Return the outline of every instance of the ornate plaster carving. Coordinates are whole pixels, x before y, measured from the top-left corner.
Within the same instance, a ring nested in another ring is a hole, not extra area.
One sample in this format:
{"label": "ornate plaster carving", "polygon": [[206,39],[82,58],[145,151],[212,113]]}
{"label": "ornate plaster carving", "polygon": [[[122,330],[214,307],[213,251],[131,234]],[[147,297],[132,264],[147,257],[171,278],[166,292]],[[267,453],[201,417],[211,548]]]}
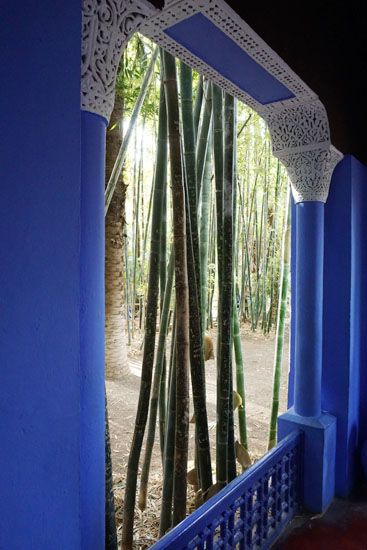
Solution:
{"label": "ornate plaster carving", "polygon": [[[258,112],[266,121],[270,130],[274,155],[285,165],[291,179],[293,195],[296,202],[309,201],[326,201],[333,169],[342,156],[330,143],[330,135],[327,115],[324,107],[315,94],[253,30],[222,0],[166,0],[164,10],[143,22],[140,31],[171,53],[183,60],[190,66],[206,76],[230,94],[238,98]],[[183,46],[177,43],[165,33],[166,29],[200,12],[219,28],[260,65],[291,91],[296,97],[266,105],[261,104]]]}
{"label": "ornate plaster carving", "polygon": [[81,85],[81,109],[100,115],[109,120],[114,104],[115,84],[118,66],[124,46],[130,37],[140,26],[145,19],[152,16],[156,10],[147,0],[83,0],[82,25]]}
{"label": "ornate plaster carving", "polygon": [[273,153],[282,163],[286,168],[291,181],[293,195],[296,202],[311,201],[326,202],[329,190],[333,169],[342,157],[341,153],[331,146],[328,120],[326,111],[319,99],[314,101],[296,106],[288,106],[276,107],[263,113],[271,134]]}
{"label": "ornate plaster carving", "polygon": [[[175,56],[181,59],[229,93],[253,108],[266,120],[272,137],[273,153],[285,166],[291,179],[293,194],[296,201],[326,201],[333,168],[343,156],[331,146],[328,121],[325,109],[315,94],[284,62],[223,0],[166,0],[163,11],[156,10],[145,0],[83,0],[83,28],[81,108],[102,115],[108,120],[113,108],[116,74],[123,47],[134,31],[138,30]],[[175,24],[198,13],[203,14],[252,58],[294,94],[293,98],[265,105],[261,104],[191,52],[168,36],[165,30]]]}

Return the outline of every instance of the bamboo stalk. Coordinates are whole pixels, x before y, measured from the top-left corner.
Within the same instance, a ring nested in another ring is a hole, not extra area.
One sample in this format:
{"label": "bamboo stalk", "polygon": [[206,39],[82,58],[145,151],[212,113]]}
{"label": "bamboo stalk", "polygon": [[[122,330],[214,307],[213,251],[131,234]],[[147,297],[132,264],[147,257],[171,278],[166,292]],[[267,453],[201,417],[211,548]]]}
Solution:
{"label": "bamboo stalk", "polygon": [[[166,179],[167,153],[164,140],[158,140],[157,159],[155,176],[152,219],[149,275],[147,305],[146,310],[144,347],[139,398],[132,444],[130,450],[127,470],[125,496],[123,514],[122,539],[121,546],[123,550],[128,550],[132,549],[133,536],[134,512],[139,459],[147,420],[152,378],[153,363],[154,359],[159,280],[159,261],[162,201],[164,195],[163,190]],[[166,113],[163,86],[161,90],[162,99],[160,106],[160,119],[161,133],[165,131],[166,123]]]}
{"label": "bamboo stalk", "polygon": [[204,87],[204,99],[203,114],[197,137],[196,150],[196,163],[197,181],[196,179],[197,187],[197,196],[200,198],[202,182],[204,175],[205,160],[206,158],[208,147],[208,138],[212,115],[212,87],[208,81]]}
{"label": "bamboo stalk", "polygon": [[207,324],[207,315],[206,317],[207,307],[208,279],[208,264],[209,242],[209,233],[210,223],[209,219],[210,205],[211,181],[212,172],[211,149],[212,149],[211,140],[210,141],[205,163],[204,175],[201,193],[201,205],[200,228],[200,262],[201,266],[200,277],[200,299],[201,307],[202,329],[203,338]]}
{"label": "bamboo stalk", "polygon": [[234,454],[230,447],[232,443],[230,436],[231,428],[229,424],[232,392],[231,381],[231,367],[232,342],[231,335],[233,292],[233,218],[233,154],[234,132],[234,118],[233,114],[234,100],[229,94],[225,94],[224,107],[224,125],[225,131],[223,169],[223,219],[222,223],[223,231],[221,294],[220,308],[221,312],[220,319],[221,325],[220,358],[218,377],[219,386],[217,397],[217,483],[223,487],[231,476],[230,460]]}
{"label": "bamboo stalk", "polygon": [[[165,185],[165,189],[162,208],[161,232],[160,253],[160,316],[162,317],[166,285],[167,275],[167,197],[167,189]],[[166,416],[166,356],[164,348],[163,357],[162,373],[161,377],[159,395],[159,423],[160,441],[161,455],[163,461],[164,445],[164,440]]]}
{"label": "bamboo stalk", "polygon": [[175,59],[168,52],[163,52],[164,68],[164,82],[166,94],[167,117],[168,121],[170,156],[173,216],[173,225],[175,264],[176,307],[176,421],[173,514],[173,526],[183,520],[186,515],[187,481],[188,442],[189,422],[189,311],[188,306],[189,300],[187,270],[186,230],[185,199],[181,152],[179,121],[179,108]]}
{"label": "bamboo stalk", "polygon": [[289,187],[288,186],[287,197],[287,207],[285,219],[285,224],[283,236],[282,265],[280,280],[279,295],[280,297],[278,305],[276,341],[276,349],[274,361],[273,399],[272,404],[269,433],[268,446],[269,451],[276,443],[277,420],[279,405],[280,382],[282,369],[283,349],[287,303],[289,278],[290,260],[290,206],[291,196]]}
{"label": "bamboo stalk", "polygon": [[200,295],[199,291],[200,275],[201,271],[200,264],[198,233],[196,183],[195,148],[192,107],[192,71],[185,64],[181,62],[181,83],[182,115],[185,157],[186,191],[187,195],[186,206],[187,261],[189,292],[190,359],[190,366],[195,416],[197,449],[198,469],[201,489],[204,493],[212,484],[210,449],[210,445],[206,405],[204,356],[203,351],[203,341],[201,333]]}
{"label": "bamboo stalk", "polygon": [[129,143],[137,121],[140,111],[145,99],[154,70],[159,51],[158,47],[156,47],[153,52],[152,57],[144,78],[137,101],[136,102],[131,116],[128,128],[125,135],[121,146],[113,169],[105,191],[105,216],[110,204],[122,169],[124,164]]}
{"label": "bamboo stalk", "polygon": [[146,507],[147,492],[151,459],[155,436],[156,424],[160,386],[164,363],[164,355],[169,316],[174,274],[174,257],[173,252],[171,252],[168,269],[167,280],[162,309],[159,335],[152,392],[150,407],[146,445],[141,477],[139,499],[139,506],[140,510],[144,511]]}
{"label": "bamboo stalk", "polygon": [[174,315],[172,334],[171,350],[169,374],[169,394],[167,408],[167,419],[165,439],[162,496],[160,515],[160,520],[159,535],[161,538],[172,525],[172,503],[173,491],[175,436],[176,410],[176,311]]}
{"label": "bamboo stalk", "polygon": [[195,99],[193,116],[194,120],[194,126],[195,140],[196,142],[198,132],[200,117],[202,107],[203,95],[203,77],[204,76],[200,75],[197,87]]}

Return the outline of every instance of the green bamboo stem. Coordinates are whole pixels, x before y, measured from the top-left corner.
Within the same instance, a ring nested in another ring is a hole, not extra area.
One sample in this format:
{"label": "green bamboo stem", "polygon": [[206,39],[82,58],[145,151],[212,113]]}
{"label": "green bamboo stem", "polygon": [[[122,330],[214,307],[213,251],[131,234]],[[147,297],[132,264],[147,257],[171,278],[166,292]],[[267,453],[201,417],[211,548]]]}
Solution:
{"label": "green bamboo stem", "polygon": [[236,461],[235,442],[234,431],[234,414],[231,397],[233,394],[233,380],[232,359],[232,355],[231,353],[230,364],[229,381],[230,395],[230,399],[228,419],[228,434],[227,461],[227,483],[231,482],[235,478],[237,474]]}
{"label": "green bamboo stem", "polygon": [[192,70],[184,62],[180,62],[181,105],[184,155],[185,163],[186,186],[188,193],[188,201],[190,217],[191,232],[191,236],[194,258],[194,272],[197,288],[200,288],[200,267],[199,244],[198,217],[197,213],[198,209],[197,179],[196,164],[195,138],[193,112]]}
{"label": "green bamboo stem", "polygon": [[201,270],[200,265],[197,210],[196,173],[195,144],[192,104],[192,70],[181,62],[181,96],[185,165],[187,199],[186,204],[187,263],[189,291],[190,356],[190,364],[197,437],[197,450],[196,455],[198,459],[200,484],[204,493],[212,485],[210,445],[206,406],[205,383],[205,373],[203,349],[203,340],[201,336],[201,322],[202,316],[200,310],[199,288]]}
{"label": "green bamboo stem", "polygon": [[195,265],[192,242],[191,237],[190,212],[187,207],[187,261],[189,292],[190,343],[190,366],[194,408],[195,416],[196,440],[196,451],[195,455],[198,463],[198,478],[203,494],[207,491],[212,484],[212,479],[209,432],[206,405],[204,351],[201,328],[200,305],[198,287],[196,286]]}
{"label": "green bamboo stem", "polygon": [[171,175],[175,266],[176,298],[176,417],[174,485],[173,510],[173,526],[184,519],[186,515],[188,442],[189,426],[189,299],[187,271],[185,196],[181,154],[181,142],[179,124],[179,107],[175,59],[168,52],[163,52],[164,68],[164,84],[165,88],[169,137]]}
{"label": "green bamboo stem", "polygon": [[201,196],[200,236],[200,262],[201,266],[200,277],[200,293],[201,311],[202,329],[203,339],[207,323],[207,315],[206,317],[207,307],[208,279],[208,264],[209,242],[209,234],[210,222],[209,218],[210,208],[211,184],[212,169],[211,152],[212,147],[210,142],[209,144],[205,164],[204,176],[202,185]]}
{"label": "green bamboo stem", "polygon": [[269,431],[268,447],[269,451],[276,443],[277,421],[279,406],[280,382],[282,369],[283,349],[288,291],[290,263],[290,203],[291,199],[290,190],[288,187],[287,196],[287,207],[285,219],[285,224],[283,236],[282,257],[282,266],[281,271],[279,293],[280,297],[278,305],[276,341],[276,347],[274,363],[273,396]]}
{"label": "green bamboo stem", "polygon": [[162,537],[172,525],[172,505],[173,489],[174,467],[175,435],[176,411],[176,314],[175,312],[173,323],[170,361],[169,376],[169,394],[167,408],[167,420],[165,437],[162,494],[160,517],[159,536]]}
{"label": "green bamboo stem", "polygon": [[[158,140],[156,170],[155,174],[152,219],[148,291],[146,311],[144,347],[141,376],[141,381],[138,405],[133,438],[128,461],[123,517],[122,536],[122,550],[128,550],[132,549],[133,536],[134,512],[139,459],[147,420],[151,388],[155,346],[157,311],[159,288],[159,264],[162,203],[164,194],[163,190],[166,180],[167,152],[165,140]],[[161,90],[162,101],[160,103],[160,122],[161,132],[164,132],[167,124],[163,88]]]}
{"label": "green bamboo stem", "polygon": [[236,305],[234,300],[233,307],[233,338],[235,358],[236,368],[236,389],[242,400],[242,405],[238,407],[238,415],[239,427],[240,443],[248,450],[247,426],[246,417],[246,400],[245,395],[244,372],[244,368],[239,320]]}
{"label": "green bamboo stem", "polygon": [[208,138],[212,115],[212,87],[208,81],[204,87],[204,99],[203,114],[197,137],[196,150],[196,165],[197,181],[196,179],[197,187],[197,196],[200,197],[202,183],[204,175],[205,161],[208,148]]}
{"label": "green bamboo stem", "polygon": [[146,508],[147,492],[151,459],[155,437],[156,423],[157,418],[159,394],[163,368],[166,338],[168,327],[169,314],[173,284],[174,270],[174,257],[172,251],[171,253],[168,267],[167,280],[162,309],[158,343],[152,392],[150,404],[150,408],[147,435],[145,453],[142,469],[139,498],[139,507],[143,512]]}
{"label": "green bamboo stem", "polygon": [[277,233],[277,218],[278,196],[280,184],[280,162],[278,159],[277,166],[276,179],[274,197],[273,211],[272,230],[271,229],[272,247],[271,277],[270,300],[267,327],[267,332],[269,333],[271,329],[273,321],[273,310],[274,288],[274,280],[276,247]]}
{"label": "green bamboo stem", "polygon": [[[246,414],[245,383],[244,385],[244,364],[243,359],[240,326],[238,315],[235,286],[234,284],[233,295],[232,318],[232,331],[234,352],[236,371],[236,389],[241,398],[242,403],[238,408],[238,414],[240,442],[247,450],[248,448]],[[237,249],[238,251],[239,231],[236,235],[237,221],[240,222],[240,216],[237,216],[237,194],[241,195],[239,183],[236,178],[237,158],[237,146],[234,146],[234,160],[233,162],[235,175],[233,189],[233,254],[235,258]],[[237,128],[237,103],[235,100],[234,107],[234,127]],[[239,202],[241,206],[242,201],[240,196]],[[249,122],[248,118],[245,125]]]}
{"label": "green bamboo stem", "polygon": [[197,87],[195,99],[193,115],[194,121],[194,126],[195,140],[196,142],[198,132],[200,117],[202,107],[203,97],[203,77],[204,76],[200,75]]}
{"label": "green bamboo stem", "polygon": [[[134,244],[133,265],[133,275],[132,298],[132,306],[133,332],[135,328],[135,319],[137,295],[136,289],[138,276],[137,275],[137,271],[138,257],[140,253],[139,238],[139,214],[140,198],[141,182],[142,160],[142,154],[140,154],[139,165],[138,170],[136,170],[136,159],[137,155],[136,142],[135,145],[134,172],[134,210],[133,214],[134,224],[134,235],[133,240]],[[135,131],[135,142],[138,134]],[[139,152],[142,153],[142,148]]]}
{"label": "green bamboo stem", "polygon": [[212,84],[213,108],[213,141],[214,163],[216,194],[216,208],[217,236],[218,276],[219,282],[218,287],[220,296],[221,288],[221,278],[222,276],[220,264],[222,260],[223,222],[223,150],[224,146],[223,139],[223,105],[222,92],[220,88],[214,84]]}
{"label": "green bamboo stem", "polygon": [[157,46],[153,52],[151,60],[146,72],[140,91],[131,116],[128,128],[126,132],[108,183],[105,192],[105,215],[106,215],[119,179],[126,157],[127,149],[139,115],[150,85],[159,51]]}
{"label": "green bamboo stem", "polygon": [[224,148],[223,173],[223,232],[221,298],[220,305],[221,312],[220,319],[221,325],[220,358],[218,378],[219,384],[217,398],[217,462],[216,466],[217,476],[217,483],[223,487],[227,482],[231,472],[230,460],[234,454],[231,448],[232,442],[229,436],[232,428],[229,424],[232,393],[231,380],[231,367],[232,342],[231,335],[233,292],[233,218],[233,155],[234,133],[234,99],[229,94],[225,94],[224,109],[224,127],[225,131]]}
{"label": "green bamboo stem", "polygon": [[125,268],[125,292],[126,314],[126,319],[128,338],[128,345],[131,346],[131,330],[129,310],[130,297],[129,288],[129,266],[128,253],[127,240],[125,236],[124,243]]}
{"label": "green bamboo stem", "polygon": [[[161,232],[160,255],[160,315],[162,316],[167,276],[167,187],[165,187],[162,209]],[[164,445],[164,440],[166,416],[166,355],[164,349],[162,371],[159,394],[159,423],[160,443],[161,455],[163,461]]]}

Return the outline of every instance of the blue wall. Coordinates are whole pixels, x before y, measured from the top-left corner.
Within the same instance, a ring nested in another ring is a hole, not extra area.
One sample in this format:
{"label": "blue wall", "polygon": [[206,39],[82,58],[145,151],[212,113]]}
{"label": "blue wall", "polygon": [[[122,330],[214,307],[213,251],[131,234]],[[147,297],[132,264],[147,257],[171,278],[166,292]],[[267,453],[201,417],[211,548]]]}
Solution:
{"label": "blue wall", "polygon": [[[329,198],[325,206],[324,292],[322,406],[324,410],[334,415],[337,419],[336,488],[336,495],[345,496],[349,494],[360,473],[359,450],[363,440],[367,438],[367,346],[367,246],[367,176],[367,168],[357,161],[354,157],[346,156],[335,169],[331,182]],[[293,404],[294,355],[291,347],[291,369],[289,379],[289,407]],[[295,241],[292,237],[292,272],[295,273]],[[294,306],[295,302],[292,289],[292,316],[295,317]],[[292,223],[292,233],[295,228],[294,217]],[[295,209],[291,212],[295,215]]]}
{"label": "blue wall", "polygon": [[351,156],[346,156],[337,167],[333,176],[330,194],[325,211],[325,262],[324,285],[324,339],[323,362],[323,408],[337,417],[336,495],[348,496],[359,473],[359,447],[360,429],[364,422],[366,397],[361,384],[361,377],[366,378],[366,356],[362,346],[367,334],[362,324],[363,316],[367,306],[366,297],[366,254],[364,250],[367,237],[366,213],[367,209],[367,169]]}
{"label": "blue wall", "polygon": [[[88,433],[80,419],[91,414],[88,382],[80,384],[81,378],[86,381],[80,349],[80,337],[85,346],[88,335],[80,329],[80,303],[84,285],[80,283],[81,212],[87,211],[81,200],[80,38],[81,20],[80,2],[71,0],[29,0],[25,2],[2,2],[0,10],[1,27],[0,38],[1,123],[0,144],[0,476],[0,548],[8,550],[29,549],[79,549],[84,546],[83,517],[87,516],[85,489],[96,470],[94,466],[96,449],[87,445]],[[97,247],[100,254],[101,243],[99,238]],[[99,461],[104,459],[99,449]],[[102,548],[93,544],[87,548]]]}

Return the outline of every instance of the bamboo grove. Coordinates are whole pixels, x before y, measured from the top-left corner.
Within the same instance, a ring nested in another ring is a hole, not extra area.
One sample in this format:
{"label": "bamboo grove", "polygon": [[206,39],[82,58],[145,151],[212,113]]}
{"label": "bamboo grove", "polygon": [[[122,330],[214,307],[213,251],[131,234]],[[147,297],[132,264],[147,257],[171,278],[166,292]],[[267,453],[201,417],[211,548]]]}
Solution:
{"label": "bamboo grove", "polygon": [[[162,466],[162,499],[159,531],[161,536],[186,516],[188,481],[194,489],[198,505],[218,491],[251,464],[246,423],[246,353],[240,337],[244,329],[268,334],[277,330],[272,413],[269,422],[269,448],[275,444],[275,428],[279,402],[279,385],[289,280],[289,190],[285,172],[272,156],[270,140],[264,123],[254,112],[171,56],[137,35],[131,41],[122,61],[117,90],[124,97],[123,136],[106,184],[106,213],[113,202],[121,177],[129,186],[125,210],[127,223],[120,253],[123,261],[123,312],[128,343],[140,336],[143,350],[140,392],[126,478],[121,549],[132,549],[135,506],[145,511],[154,441],[159,442]],[[215,442],[211,441],[207,414],[205,361],[211,344],[208,332],[216,337],[214,352],[217,370],[217,413]],[[194,425],[194,449],[189,448],[190,417]],[[116,547],[116,536],[108,536],[110,549]],[[194,461],[194,468],[188,472],[188,460]]]}

